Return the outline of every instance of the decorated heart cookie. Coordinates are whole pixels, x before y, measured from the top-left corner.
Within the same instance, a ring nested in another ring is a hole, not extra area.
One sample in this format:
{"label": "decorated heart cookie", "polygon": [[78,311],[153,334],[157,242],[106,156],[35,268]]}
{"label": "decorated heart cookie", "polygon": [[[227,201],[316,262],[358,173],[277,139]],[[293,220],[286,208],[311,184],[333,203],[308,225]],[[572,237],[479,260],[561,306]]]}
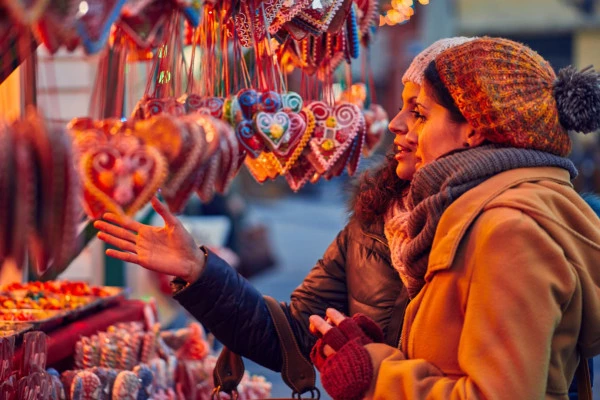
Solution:
{"label": "decorated heart cookie", "polygon": [[257,182],[262,183],[269,179],[273,180],[281,174],[282,170],[281,165],[273,153],[262,152],[257,158],[246,158],[245,165],[250,173]]}
{"label": "decorated heart cookie", "polygon": [[309,7],[303,9],[293,20],[296,25],[306,29],[313,33],[321,34],[327,31],[333,19],[338,11],[343,5],[346,0],[321,0],[320,3],[313,2]]}
{"label": "decorated heart cookie", "polygon": [[311,0],[285,0],[282,4],[280,10],[276,15],[269,28],[269,33],[274,34],[282,28],[284,24],[285,24],[292,20],[294,17],[311,3]]}
{"label": "decorated heart cookie", "polygon": [[245,47],[252,47],[255,41],[259,41],[265,38],[267,30],[275,19],[285,0],[264,0],[259,2],[241,2],[241,6],[233,21],[238,39],[241,45]]}
{"label": "decorated heart cookie", "polygon": [[359,108],[353,104],[345,103],[341,103],[337,105],[332,109],[323,102],[315,101],[307,105],[307,108],[312,111],[315,116],[316,122],[315,132],[309,143],[310,149],[309,160],[319,174],[323,174],[328,171],[351,145],[358,132],[361,125],[362,115]]}
{"label": "decorated heart cookie", "polygon": [[80,43],[80,38],[75,27],[76,19],[79,9],[79,3],[75,1],[62,0],[64,1],[51,1],[44,13],[36,25],[33,31],[39,41],[43,43],[50,53],[53,54],[62,46],[66,46],[69,51],[73,51]]}
{"label": "decorated heart cookie", "polygon": [[259,112],[256,114],[254,122],[255,133],[260,136],[262,140],[271,151],[276,150],[281,145],[288,134],[288,130],[290,126],[290,119],[287,113],[279,111],[275,113]]}
{"label": "decorated heart cookie", "polygon": [[123,151],[111,146],[101,146],[88,152],[82,157],[81,164],[82,179],[84,183],[84,206],[89,216],[94,219],[98,218],[107,211],[132,215],[148,202],[165,180],[168,169],[167,162],[156,148],[145,145],[139,145],[136,149]]}

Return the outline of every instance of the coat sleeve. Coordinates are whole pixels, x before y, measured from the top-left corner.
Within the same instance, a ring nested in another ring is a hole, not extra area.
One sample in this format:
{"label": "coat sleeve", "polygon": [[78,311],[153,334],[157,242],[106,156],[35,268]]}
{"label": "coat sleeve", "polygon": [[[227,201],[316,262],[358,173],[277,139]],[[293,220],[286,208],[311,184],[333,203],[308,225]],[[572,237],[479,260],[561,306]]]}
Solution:
{"label": "coat sleeve", "polygon": [[[177,301],[212,333],[217,339],[234,352],[275,371],[281,371],[282,357],[278,337],[274,324],[262,295],[254,287],[223,260],[209,251],[207,262],[201,277],[188,287],[174,296]],[[313,314],[324,314],[326,307],[335,307],[345,311],[347,303],[344,268],[347,227],[339,234],[300,286],[294,291],[290,305],[281,304],[303,353],[308,356],[316,339],[309,331],[308,317]]]}
{"label": "coat sleeve", "polygon": [[[428,399],[537,399],[545,397],[550,359],[550,343],[562,316],[562,310],[570,300],[577,280],[575,272],[566,259],[562,250],[534,220],[516,209],[498,208],[483,212],[461,244],[457,259],[466,260],[464,266],[453,264],[450,270],[437,273],[464,274],[459,279],[466,280],[468,293],[461,307],[464,320],[458,348],[458,361],[463,374],[459,376],[446,376],[434,365],[423,359],[406,359],[402,352],[377,345],[367,345],[377,375],[368,397],[379,399],[393,398]],[[568,385],[557,389],[565,398]],[[429,283],[434,289],[436,274]]]}

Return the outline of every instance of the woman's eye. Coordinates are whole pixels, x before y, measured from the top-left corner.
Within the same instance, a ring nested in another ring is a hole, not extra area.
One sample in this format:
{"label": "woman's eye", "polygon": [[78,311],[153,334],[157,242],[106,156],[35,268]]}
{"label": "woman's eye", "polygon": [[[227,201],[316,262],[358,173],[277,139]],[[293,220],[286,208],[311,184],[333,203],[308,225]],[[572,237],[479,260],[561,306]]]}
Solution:
{"label": "woman's eye", "polygon": [[421,114],[416,110],[411,111],[411,113],[416,117],[414,118],[420,121],[424,121],[425,120],[425,116]]}

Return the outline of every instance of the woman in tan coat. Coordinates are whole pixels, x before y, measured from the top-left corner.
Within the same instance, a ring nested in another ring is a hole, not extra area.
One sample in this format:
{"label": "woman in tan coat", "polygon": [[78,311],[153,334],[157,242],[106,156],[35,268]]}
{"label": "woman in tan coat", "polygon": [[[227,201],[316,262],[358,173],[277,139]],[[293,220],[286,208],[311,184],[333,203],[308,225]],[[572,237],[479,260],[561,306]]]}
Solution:
{"label": "woman in tan coat", "polygon": [[528,47],[505,39],[480,38],[442,53],[426,70],[425,82],[417,99],[417,116],[421,121],[410,134],[418,138],[417,168],[406,203],[409,215],[385,228],[396,233],[399,244],[390,250],[399,254],[395,268],[401,271],[411,299],[405,315],[403,332],[398,348],[379,343],[380,333],[365,317],[345,318],[333,309],[326,312],[331,324],[316,315],[310,321],[322,336],[311,353],[326,390],[336,399],[372,398],[381,399],[542,399],[567,399],[569,386],[580,360],[600,354],[600,220],[569,183],[577,172],[566,156],[570,150],[568,131],[590,132],[600,128],[600,77],[592,71],[562,70],[557,77],[548,63]]}

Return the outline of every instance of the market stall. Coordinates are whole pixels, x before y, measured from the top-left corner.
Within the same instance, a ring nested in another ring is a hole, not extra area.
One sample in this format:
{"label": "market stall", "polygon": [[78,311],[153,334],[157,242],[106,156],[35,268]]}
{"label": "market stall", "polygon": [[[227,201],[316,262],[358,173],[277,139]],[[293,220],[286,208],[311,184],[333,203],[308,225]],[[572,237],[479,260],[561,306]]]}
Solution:
{"label": "market stall", "polygon": [[[0,0],[0,54],[2,59],[0,83],[24,60],[31,60],[38,45],[52,52],[82,48],[89,54],[100,54],[90,113],[63,124],[36,108],[33,95],[19,118],[0,122],[0,269],[18,271],[11,276],[24,278],[0,287],[0,396],[4,399],[96,398],[129,399],[208,399],[213,389],[211,374],[216,358],[201,326],[195,324],[178,332],[163,331],[156,321],[156,310],[145,302],[127,299],[127,289],[56,280],[95,235],[92,222],[108,212],[139,218],[150,199],[159,194],[172,212],[180,213],[193,195],[207,203],[217,194],[226,194],[240,169],[245,167],[259,184],[282,176],[294,192],[320,180],[355,174],[362,158],[375,152],[387,127],[387,113],[377,104],[369,64],[369,45],[377,25],[403,23],[413,14],[412,1],[393,1],[383,11],[376,0],[281,1],[277,0],[228,2],[146,1],[117,0],[38,2],[27,8],[20,1]],[[145,93],[129,108],[132,95],[126,79],[130,65],[148,62]],[[263,398],[269,395],[269,382],[247,375],[238,387],[241,398]],[[352,78],[350,63],[362,64],[361,79]]]}

